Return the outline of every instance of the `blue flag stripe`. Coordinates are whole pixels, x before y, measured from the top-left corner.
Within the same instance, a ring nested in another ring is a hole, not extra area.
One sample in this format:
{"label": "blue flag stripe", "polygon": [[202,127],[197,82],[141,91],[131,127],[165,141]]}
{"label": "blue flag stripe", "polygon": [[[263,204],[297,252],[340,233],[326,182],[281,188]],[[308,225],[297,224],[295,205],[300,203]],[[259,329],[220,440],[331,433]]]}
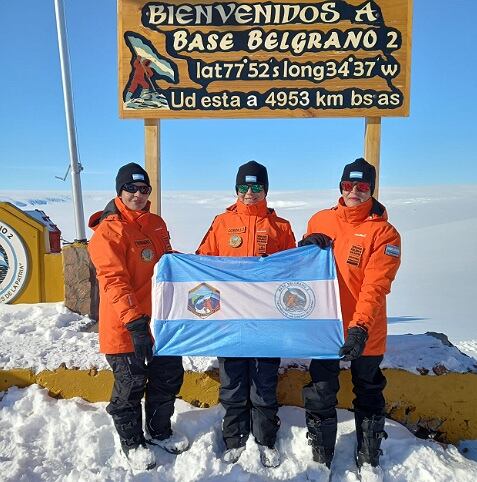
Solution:
{"label": "blue flag stripe", "polygon": [[159,324],[155,324],[154,335],[156,341],[154,355],[222,356],[227,357],[261,357],[318,358],[337,359],[339,349],[342,345],[343,329],[341,320],[314,320],[300,319],[298,320],[206,320],[202,321],[192,320],[169,321]]}
{"label": "blue flag stripe", "polygon": [[263,258],[248,257],[195,256],[184,254],[172,254],[164,255],[156,266],[154,277],[156,283],[163,281],[179,282],[199,280],[203,282],[214,281],[237,281],[258,283],[272,281],[293,281],[330,280],[336,278],[336,271],[333,256],[320,256],[320,252],[331,253],[330,249],[322,250],[315,246],[306,246],[283,251]]}

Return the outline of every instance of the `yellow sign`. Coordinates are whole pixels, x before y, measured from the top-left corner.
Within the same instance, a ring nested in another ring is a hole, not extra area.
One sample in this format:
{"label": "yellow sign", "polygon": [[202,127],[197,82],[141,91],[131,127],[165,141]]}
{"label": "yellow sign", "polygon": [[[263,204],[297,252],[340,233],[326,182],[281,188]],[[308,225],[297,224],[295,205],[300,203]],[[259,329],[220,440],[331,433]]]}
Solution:
{"label": "yellow sign", "polygon": [[0,304],[7,303],[26,303],[55,302],[64,300],[64,285],[62,253],[53,251],[57,248],[51,245],[48,225],[42,216],[36,216],[39,212],[26,212],[7,202],[0,202]]}
{"label": "yellow sign", "polygon": [[27,282],[29,277],[29,262],[28,253],[23,241],[17,232],[10,225],[3,221],[0,221],[0,303],[8,303],[14,300],[19,296]]}
{"label": "yellow sign", "polygon": [[359,0],[314,2],[307,0],[280,2],[258,2],[253,0],[184,2],[180,0],[162,2],[138,0],[118,0],[119,103],[121,118],[257,117],[394,116],[409,116],[409,91],[412,0],[387,0],[367,1]]}

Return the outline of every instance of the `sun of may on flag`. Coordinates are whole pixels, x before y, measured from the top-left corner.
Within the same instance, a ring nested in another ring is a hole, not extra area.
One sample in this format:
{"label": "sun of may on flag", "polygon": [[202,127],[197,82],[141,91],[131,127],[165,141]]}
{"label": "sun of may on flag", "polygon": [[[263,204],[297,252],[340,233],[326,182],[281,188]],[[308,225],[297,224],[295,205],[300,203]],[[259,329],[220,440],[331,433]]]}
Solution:
{"label": "sun of may on flag", "polygon": [[156,265],[153,280],[153,320],[151,326],[155,342],[154,355],[171,355],[249,357],[324,358],[339,358],[338,352],[343,343],[343,330],[335,263],[331,249],[322,250],[314,245],[280,252],[266,257],[221,257],[184,254],[165,254]]}

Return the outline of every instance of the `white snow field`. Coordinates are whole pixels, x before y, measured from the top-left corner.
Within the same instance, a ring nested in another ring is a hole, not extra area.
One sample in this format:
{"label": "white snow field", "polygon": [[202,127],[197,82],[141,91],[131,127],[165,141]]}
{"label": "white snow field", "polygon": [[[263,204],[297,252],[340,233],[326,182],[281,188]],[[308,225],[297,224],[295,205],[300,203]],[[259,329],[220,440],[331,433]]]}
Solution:
{"label": "white snow field", "polygon": [[[224,414],[220,406],[207,409],[194,408],[179,399],[176,403],[175,426],[193,441],[190,450],[178,456],[171,455],[158,448],[154,448],[158,466],[150,472],[134,473],[121,454],[119,444],[111,419],[105,410],[106,403],[88,403],[80,399],[58,400],[49,397],[47,391],[34,386],[24,389],[11,388],[0,402],[0,479],[5,482],[30,481],[188,481],[222,481],[237,482],[283,480],[296,482],[310,480],[325,481],[328,477],[320,477],[320,466],[312,461],[311,451],[307,443],[303,409],[294,407],[281,407],[279,414],[282,420],[277,445],[284,458],[280,467],[266,470],[260,463],[258,448],[253,440],[249,439],[246,450],[236,464],[230,465],[221,461],[220,456],[224,449],[220,434],[221,419]],[[477,478],[477,462],[467,459],[452,445],[445,446],[432,441],[416,439],[405,427],[387,419],[386,427],[389,437],[383,444],[382,467],[387,481],[475,482]],[[339,432],[333,467],[333,480],[350,482],[358,480],[353,457],[355,439],[353,414],[339,410]]]}
{"label": "white snow field", "polygon": [[[155,448],[158,468],[146,473],[133,473],[119,452],[119,442],[103,403],[90,404],[80,399],[58,400],[49,397],[46,391],[35,385],[25,389],[12,388],[0,394],[0,481],[155,481],[214,481],[321,480],[319,467],[312,462],[310,449],[306,442],[303,409],[282,406],[278,445],[284,460],[278,469],[265,469],[260,464],[258,450],[253,440],[249,440],[246,451],[235,465],[227,465],[219,459],[224,448],[220,435],[222,408],[199,409],[177,400],[175,423],[193,442],[190,450],[176,457]],[[390,220],[400,231],[403,239],[403,262],[388,300],[389,330],[388,349],[383,366],[402,368],[415,373],[417,368],[432,369],[438,362],[457,372],[475,371],[477,354],[476,291],[477,185],[398,188],[382,188],[380,200],[387,207]],[[97,351],[97,334],[85,331],[91,323],[90,319],[68,312],[61,303],[33,305],[0,305],[0,368],[31,368],[38,371],[65,363],[68,367],[106,367],[105,359]],[[400,424],[387,419],[386,427],[389,437],[383,444],[384,454],[382,461],[385,481],[477,481],[477,441],[464,441],[457,447],[416,438]],[[163,215],[170,229],[174,248],[184,252],[194,252],[214,216],[235,200],[232,192],[166,192],[163,197]],[[311,192],[270,192],[269,204],[292,223],[297,239],[304,233],[307,220],[317,210],[332,206],[337,198],[337,190]],[[66,241],[75,239],[71,194],[64,192],[3,192],[0,198],[27,210],[41,209],[59,226]],[[333,481],[358,481],[353,459],[355,435],[351,412],[339,410],[339,434],[333,468]],[[85,214],[102,209],[113,196],[112,192],[84,193]],[[216,366],[214,359],[184,357],[185,368],[200,371]],[[440,331],[467,356],[433,336],[406,336]],[[307,363],[302,360],[283,360],[282,365]]]}

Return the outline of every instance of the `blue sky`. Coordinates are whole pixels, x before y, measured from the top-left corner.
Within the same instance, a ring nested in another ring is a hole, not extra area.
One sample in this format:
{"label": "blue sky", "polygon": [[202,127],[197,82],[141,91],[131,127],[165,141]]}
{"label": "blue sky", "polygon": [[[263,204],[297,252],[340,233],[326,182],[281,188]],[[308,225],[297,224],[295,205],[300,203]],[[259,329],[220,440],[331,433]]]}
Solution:
{"label": "blue sky", "polygon": [[[411,94],[411,115],[407,118],[382,118],[381,186],[402,186],[477,183],[476,113],[477,101],[475,30],[476,0],[414,0]],[[241,163],[254,159],[268,166],[271,190],[335,188],[343,166],[363,153],[364,118],[325,119],[228,120],[177,120],[161,121],[162,163],[162,187],[167,190],[233,190],[236,170]],[[69,160],[53,0],[24,0],[20,2],[2,1],[0,8],[3,40],[0,44],[2,90],[0,114],[0,190],[68,190],[71,184],[54,178],[65,174]],[[142,120],[121,120],[118,116],[116,0],[64,0],[67,23],[79,154],[84,167],[82,182],[84,190],[113,189],[115,173],[122,164],[133,161],[144,164],[144,132]]]}

